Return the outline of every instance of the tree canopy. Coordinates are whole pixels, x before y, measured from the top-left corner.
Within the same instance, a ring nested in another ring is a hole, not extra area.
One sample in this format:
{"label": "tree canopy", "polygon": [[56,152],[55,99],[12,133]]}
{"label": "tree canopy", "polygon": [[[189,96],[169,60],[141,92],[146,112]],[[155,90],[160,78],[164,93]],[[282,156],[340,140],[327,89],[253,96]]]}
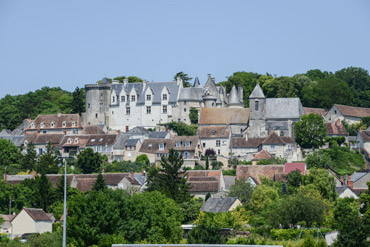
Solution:
{"label": "tree canopy", "polygon": [[317,148],[321,146],[325,143],[326,131],[326,126],[324,120],[321,116],[316,114],[310,113],[311,114],[301,116],[300,121],[294,123],[295,139],[298,144],[302,147],[307,148]]}

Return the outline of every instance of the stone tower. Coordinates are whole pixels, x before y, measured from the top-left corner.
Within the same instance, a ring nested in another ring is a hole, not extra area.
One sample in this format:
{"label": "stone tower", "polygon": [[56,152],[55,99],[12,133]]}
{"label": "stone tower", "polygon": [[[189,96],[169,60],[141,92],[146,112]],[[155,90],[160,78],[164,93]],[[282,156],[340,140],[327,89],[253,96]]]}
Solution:
{"label": "stone tower", "polygon": [[234,84],[229,94],[228,102],[227,107],[230,108],[244,108],[244,105],[243,100],[240,99],[240,95],[237,90]]}
{"label": "stone tower", "polygon": [[266,98],[262,90],[259,85],[258,83],[249,97],[249,103],[250,115],[248,133],[248,137],[263,137],[267,136],[266,125]]}
{"label": "stone tower", "polygon": [[204,88],[204,96],[203,94],[204,107],[210,108],[212,107],[216,107],[216,106],[221,104],[219,93],[214,80],[211,76],[211,74],[208,74],[208,79],[206,83],[203,88]]}
{"label": "stone tower", "polygon": [[108,128],[109,122],[108,116],[109,110],[110,98],[111,88],[111,84],[107,78],[103,78],[100,84],[89,84],[85,85],[86,95],[86,113],[85,124],[90,125],[106,125]]}

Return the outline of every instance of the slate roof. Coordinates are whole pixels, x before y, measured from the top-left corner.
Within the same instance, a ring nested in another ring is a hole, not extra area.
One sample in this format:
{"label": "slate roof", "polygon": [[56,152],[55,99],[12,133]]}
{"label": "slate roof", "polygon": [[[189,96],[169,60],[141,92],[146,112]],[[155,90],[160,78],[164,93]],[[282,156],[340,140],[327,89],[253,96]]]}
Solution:
{"label": "slate roof", "polygon": [[261,143],[264,144],[293,144],[296,142],[290,137],[282,136],[278,136],[275,132],[271,132],[269,136]]}
{"label": "slate roof", "polygon": [[355,192],[347,185],[345,186],[336,186],[336,192],[339,196],[340,195],[346,191],[344,190],[350,189],[354,194]]}
{"label": "slate roof", "polygon": [[197,131],[198,132],[197,134],[201,139],[212,138],[229,138],[230,132],[230,128],[229,130],[228,126],[200,126]]}
{"label": "slate roof", "polygon": [[257,84],[252,92],[249,97],[250,99],[257,98],[265,98],[265,96],[258,82]]}
{"label": "slate roof", "polygon": [[[49,215],[46,214],[43,209],[33,208],[23,208],[23,210],[27,212],[31,217],[34,221],[52,221],[52,220]],[[14,216],[13,220],[15,218]]]}
{"label": "slate roof", "polygon": [[368,173],[362,172],[357,172],[353,173],[353,174],[350,179],[350,181],[355,182],[360,179]]}
{"label": "slate roof", "polygon": [[128,139],[126,142],[125,146],[136,146],[136,145],[140,139]]}
{"label": "slate roof", "polygon": [[204,89],[199,87],[188,87],[186,88],[181,88],[178,101],[190,101],[194,102],[194,101],[198,102],[202,102],[203,100]]}
{"label": "slate roof", "polygon": [[244,106],[244,105],[243,101],[239,98],[239,95],[237,90],[234,84],[229,94],[228,101],[228,105],[243,106]]}
{"label": "slate roof", "polygon": [[259,184],[261,183],[260,176],[263,176],[272,179],[274,179],[276,174],[283,174],[284,172],[284,165],[258,165],[254,166],[250,165],[239,165],[241,166],[237,166],[237,169],[236,174],[237,180],[244,179],[248,179],[246,178],[251,177]]}
{"label": "slate roof", "polygon": [[231,140],[230,147],[233,148],[258,148],[262,143],[265,138],[249,138],[247,139],[243,137],[232,137]]}
{"label": "slate roof", "polygon": [[253,158],[253,159],[251,160],[256,161],[263,159],[268,159],[272,157],[272,156],[269,152],[265,150],[262,150],[256,154]]}
{"label": "slate roof", "polygon": [[198,76],[197,78],[196,76],[193,84],[193,87],[196,88],[200,87],[200,84]]}
{"label": "slate roof", "polygon": [[298,170],[300,171],[303,176],[306,170],[306,164],[304,163],[300,163],[296,162],[298,163],[285,163],[284,168],[284,173],[287,174],[288,174],[293,171]]}
{"label": "slate roof", "polygon": [[309,113],[317,114],[323,117],[327,114],[327,111],[325,109],[321,108],[315,108],[303,107],[304,111],[306,115],[311,114]]}
{"label": "slate roof", "polygon": [[235,185],[236,177],[237,176],[223,176],[224,178],[225,186],[225,190],[227,190],[228,191],[232,185]]}
{"label": "slate roof", "polygon": [[349,106],[344,105],[334,104],[334,105],[342,114],[344,116],[356,117],[361,118],[365,117],[370,116],[370,108],[365,108]]}
{"label": "slate roof", "polygon": [[132,129],[128,131],[128,133],[141,134],[145,135],[149,135],[150,133],[150,131],[149,131],[143,127],[141,126],[137,126]]}
{"label": "slate roof", "polygon": [[167,135],[168,133],[164,131],[151,131],[149,135],[149,138],[164,139]]}
{"label": "slate roof", "polygon": [[[219,95],[217,87],[214,80],[211,76],[211,74],[208,74],[208,78],[206,83],[205,84],[203,88],[205,93],[203,97],[208,97],[213,98],[213,96],[216,100],[216,103],[221,103],[220,95]],[[208,95],[205,94],[208,93]]]}
{"label": "slate roof", "polygon": [[299,119],[302,114],[303,116],[304,112],[304,111],[301,103],[299,98],[267,98],[266,101],[266,118],[269,119]]}
{"label": "slate roof", "polygon": [[200,210],[201,211],[209,212],[214,213],[221,213],[228,212],[230,208],[238,199],[235,197],[215,198],[211,197],[204,203]]}
{"label": "slate roof", "polygon": [[200,108],[199,115],[199,125],[218,125],[239,124],[248,124],[249,118],[249,108]]}
{"label": "slate roof", "polygon": [[348,135],[348,131],[347,131],[342,123],[341,123],[339,119],[337,122],[333,123],[326,123],[327,135],[343,135],[347,136]]}
{"label": "slate roof", "polygon": [[[170,139],[145,139],[139,151],[139,152],[146,153],[154,153],[152,154],[159,153],[168,153],[168,150],[172,147],[171,143],[172,144]],[[159,150],[159,145],[160,143],[164,143],[164,150]]]}
{"label": "slate roof", "polygon": [[106,134],[102,135],[90,135],[90,138],[87,144],[87,146],[104,145],[113,145],[115,142],[118,136],[117,134]]}
{"label": "slate roof", "polygon": [[0,136],[0,139],[6,139],[11,141],[14,145],[18,147],[22,145],[23,143],[24,145],[25,136],[13,136],[9,135],[11,136]]}
{"label": "slate roof", "polygon": [[[64,129],[73,128],[82,128],[81,118],[80,118],[79,114],[52,114],[50,115],[38,115],[35,120],[31,121],[35,124],[35,129],[40,129],[38,128],[45,129],[53,129],[60,128]],[[44,126],[45,127],[41,128],[40,124],[44,122]],[[54,127],[50,127],[52,122],[54,122]],[[63,127],[63,122],[65,122],[67,127]],[[74,121],[75,123],[75,127],[71,126]],[[29,129],[32,129],[31,125]]]}
{"label": "slate roof", "polygon": [[121,134],[120,136],[119,134],[113,146],[113,149],[116,150],[120,150],[124,149],[130,137],[130,135],[125,134]]}

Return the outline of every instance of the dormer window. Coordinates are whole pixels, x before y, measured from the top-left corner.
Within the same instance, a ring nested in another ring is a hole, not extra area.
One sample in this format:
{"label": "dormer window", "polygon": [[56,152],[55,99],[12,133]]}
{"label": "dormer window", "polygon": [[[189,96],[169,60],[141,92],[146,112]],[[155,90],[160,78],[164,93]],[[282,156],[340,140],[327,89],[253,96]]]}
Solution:
{"label": "dormer window", "polygon": [[151,95],[149,93],[147,96],[146,94],[146,99],[147,101],[151,101]]}
{"label": "dormer window", "polygon": [[72,142],[72,138],[68,138],[67,143],[67,144],[71,144]]}
{"label": "dormer window", "polygon": [[115,103],[115,96],[112,96],[112,103]]}
{"label": "dormer window", "polygon": [[62,125],[62,127],[66,127],[66,122],[63,122]]}
{"label": "dormer window", "polygon": [[163,100],[167,100],[167,94],[163,94],[162,98]]}
{"label": "dormer window", "polygon": [[191,143],[190,141],[186,141],[185,143],[185,147],[190,147]]}
{"label": "dormer window", "polygon": [[31,128],[35,128],[35,124],[33,123],[31,123]]}
{"label": "dormer window", "polygon": [[215,135],[216,133],[216,131],[214,130],[212,130],[212,135]]}
{"label": "dormer window", "polygon": [[159,150],[164,150],[164,143],[160,143],[159,146]]}
{"label": "dormer window", "polygon": [[152,147],[152,144],[150,143],[149,142],[148,147]]}
{"label": "dormer window", "polygon": [[72,123],[72,127],[75,127],[76,126],[76,122],[74,120]]}
{"label": "dormer window", "polygon": [[24,142],[25,147],[26,146],[28,145],[28,141],[26,139]]}
{"label": "dormer window", "polygon": [[134,102],[135,102],[136,98],[136,96],[134,95],[131,96],[131,101]]}
{"label": "dormer window", "polygon": [[55,127],[55,123],[53,122],[51,122],[51,127],[54,128]]}
{"label": "dormer window", "polygon": [[181,147],[181,142],[177,141],[179,142],[176,142],[176,147]]}
{"label": "dormer window", "polygon": [[44,128],[44,123],[42,121],[40,124],[40,128]]}
{"label": "dormer window", "polygon": [[74,142],[76,145],[79,141],[79,138],[75,138]]}
{"label": "dormer window", "polygon": [[121,96],[121,102],[125,102],[125,96]]}

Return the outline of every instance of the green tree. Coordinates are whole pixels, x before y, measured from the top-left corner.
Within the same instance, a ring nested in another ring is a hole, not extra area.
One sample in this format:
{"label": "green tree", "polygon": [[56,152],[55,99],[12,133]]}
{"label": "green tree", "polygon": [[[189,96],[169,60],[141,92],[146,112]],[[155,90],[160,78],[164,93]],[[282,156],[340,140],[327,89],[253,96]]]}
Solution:
{"label": "green tree", "polygon": [[182,224],[192,224],[197,218],[200,212],[200,208],[202,207],[203,203],[203,199],[201,198],[196,198],[198,199],[192,198],[191,200],[182,202],[183,203],[179,204],[181,211],[181,212],[183,219]]}
{"label": "green tree", "polygon": [[198,225],[189,232],[187,236],[187,240],[189,244],[225,244],[226,242],[226,238],[222,236],[222,229],[214,225],[210,225],[200,224],[202,225]]}
{"label": "green tree", "polygon": [[147,155],[146,154],[142,154],[138,156],[135,161],[144,165],[148,166],[150,163],[150,161]]}
{"label": "green tree", "polygon": [[98,153],[93,151],[93,149],[89,148],[88,148],[84,150],[77,156],[76,165],[80,170],[81,168],[82,173],[86,174],[90,174],[98,171],[104,160],[104,157]]}
{"label": "green tree", "polygon": [[39,156],[39,161],[36,167],[36,171],[39,173],[51,174],[55,174],[59,172],[59,167],[58,165],[60,162],[59,158],[58,160],[59,152],[50,142],[47,145],[46,150],[43,154]]}
{"label": "green tree", "polygon": [[333,176],[330,176],[328,171],[324,169],[318,169],[312,168],[314,169],[310,169],[310,173],[309,174],[302,177],[303,185],[312,185],[314,189],[318,191],[321,195],[324,198],[331,201],[335,201],[337,196],[335,188],[335,181]]}
{"label": "green tree", "polygon": [[80,114],[85,111],[85,89],[83,88],[76,87],[76,88],[72,94],[73,99],[72,100],[72,113],[76,113]]}
{"label": "green tree", "polygon": [[180,203],[191,199],[189,192],[189,186],[186,182],[185,173],[180,171],[183,164],[183,156],[173,149],[169,149],[168,157],[164,156],[161,157],[161,168],[151,168],[148,173],[148,191],[159,191],[170,198],[174,199],[176,202]]}
{"label": "green tree", "polygon": [[25,154],[23,156],[20,161],[22,169],[26,171],[29,170],[34,170],[36,167],[37,161],[37,157],[35,147],[33,143],[32,142],[27,145]]}
{"label": "green tree", "polygon": [[237,197],[242,203],[246,203],[250,202],[252,197],[253,191],[253,187],[250,183],[245,180],[237,180],[234,185],[231,186],[228,195],[230,197]]}
{"label": "green tree", "polygon": [[293,186],[294,187],[299,187],[302,183],[302,175],[300,171],[300,170],[297,169],[297,170],[292,171],[288,174],[286,178],[289,185]]}
{"label": "green tree", "polygon": [[198,126],[196,125],[188,125],[182,122],[173,122],[175,121],[163,124],[160,125],[167,127],[166,128],[175,132],[176,132],[178,136],[195,136]]}
{"label": "green tree", "polygon": [[295,138],[296,142],[302,147],[307,148],[317,148],[321,146],[326,142],[324,142],[326,135],[326,127],[325,123],[323,119],[320,115],[310,113],[310,114],[302,116],[300,120],[294,124]]}
{"label": "green tree", "polygon": [[185,73],[181,71],[181,72],[176,73],[174,77],[174,78],[176,81],[178,76],[179,77],[181,78],[183,82],[183,86],[186,87],[191,87],[190,80],[191,82],[192,78],[188,76],[189,75]]}
{"label": "green tree", "polygon": [[251,200],[252,207],[258,210],[261,210],[272,204],[274,201],[278,199],[278,195],[277,190],[273,188],[263,184],[261,184],[254,189]]}
{"label": "green tree", "polygon": [[287,185],[285,181],[283,181],[281,189],[281,194],[286,195],[288,195],[289,194]]}
{"label": "green tree", "polygon": [[7,166],[18,163],[21,156],[21,155],[18,148],[9,140],[7,139],[0,139],[0,167],[3,169]]}
{"label": "green tree", "polygon": [[45,174],[41,174],[41,176],[36,176],[35,179],[35,188],[34,195],[36,207],[41,208],[45,211],[47,212],[50,205],[54,202],[55,198],[55,192]]}
{"label": "green tree", "polygon": [[97,178],[92,188],[92,191],[103,191],[107,189],[107,186],[104,179],[103,175],[100,173],[99,173]]}
{"label": "green tree", "polygon": [[191,122],[191,124],[198,124],[198,109],[196,108],[191,108],[189,112],[189,118]]}

